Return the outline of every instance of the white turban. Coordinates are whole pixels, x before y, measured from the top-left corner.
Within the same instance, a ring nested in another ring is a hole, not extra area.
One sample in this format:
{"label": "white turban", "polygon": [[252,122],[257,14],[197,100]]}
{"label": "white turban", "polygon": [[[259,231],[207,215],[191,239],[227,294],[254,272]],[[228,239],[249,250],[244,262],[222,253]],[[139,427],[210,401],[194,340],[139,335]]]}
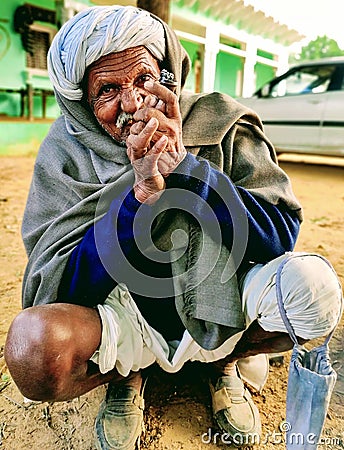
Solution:
{"label": "white turban", "polygon": [[56,91],[70,100],[80,100],[83,94],[81,84],[86,68],[101,57],[110,53],[122,51],[128,48],[144,45],[159,61],[163,60],[165,53],[165,42],[163,25],[147,12],[131,6],[122,6],[114,5],[102,7],[96,6],[84,10],[65,23],[55,37],[48,53],[48,70],[50,78]]}

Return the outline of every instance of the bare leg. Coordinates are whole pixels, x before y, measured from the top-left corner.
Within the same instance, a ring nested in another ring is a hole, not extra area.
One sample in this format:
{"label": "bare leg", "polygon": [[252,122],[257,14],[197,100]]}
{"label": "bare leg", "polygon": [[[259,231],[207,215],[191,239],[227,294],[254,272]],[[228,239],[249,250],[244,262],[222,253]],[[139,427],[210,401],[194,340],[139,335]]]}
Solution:
{"label": "bare leg", "polygon": [[33,400],[52,401],[65,401],[79,396],[102,384],[109,382],[127,382],[139,390],[141,385],[141,373],[136,373],[127,378],[123,378],[115,369],[105,374],[100,373],[96,364],[91,363],[89,359],[99,346],[101,339],[101,321],[97,310],[77,305],[59,303],[55,304],[35,306],[22,311],[14,320],[9,330],[5,347],[5,359],[10,372],[15,382],[23,395]]}
{"label": "bare leg", "polygon": [[[278,353],[290,350],[293,346],[293,343],[288,334],[280,332],[270,332],[266,331],[259,325],[256,319],[245,331],[235,347],[232,353],[223,359],[215,362],[214,365],[215,371],[227,375],[231,375],[236,370],[235,365],[238,360],[250,356],[252,356],[263,353]],[[306,340],[298,338],[299,343],[304,343]]]}

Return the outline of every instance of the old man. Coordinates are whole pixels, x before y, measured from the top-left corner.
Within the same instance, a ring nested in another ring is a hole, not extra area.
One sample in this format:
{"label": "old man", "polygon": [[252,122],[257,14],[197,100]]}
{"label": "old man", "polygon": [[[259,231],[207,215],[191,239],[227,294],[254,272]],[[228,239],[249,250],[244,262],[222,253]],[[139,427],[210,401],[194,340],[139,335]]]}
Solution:
{"label": "old man", "polygon": [[99,449],[133,449],[141,435],[144,406],[141,370],[155,363],[167,372],[177,372],[187,360],[213,363],[210,381],[214,418],[220,429],[229,434],[247,436],[261,431],[259,414],[243,381],[250,381],[249,363],[260,362],[254,385],[262,386],[267,376],[266,353],[289,350],[292,344],[279,313],[275,293],[275,273],[281,262],[288,258],[282,274],[283,299],[286,311],[300,342],[328,334],[337,321],[340,305],[340,291],[336,277],[330,267],[318,255],[292,254],[301,221],[301,208],[292,191],[289,179],[278,165],[272,146],[264,134],[261,122],[256,115],[229,97],[217,93],[194,95],[182,93],[189,66],[189,59],[172,30],[158,18],[134,7],[111,6],[86,8],[66,23],[56,35],[48,55],[49,73],[62,114],[52,126],[39,151],[23,222],[23,238],[29,258],[23,284],[23,310],[11,324],[5,348],[5,358],[12,376],[23,395],[33,400],[62,401],[77,397],[100,385],[108,383],[107,393],[96,420],[96,444]]}

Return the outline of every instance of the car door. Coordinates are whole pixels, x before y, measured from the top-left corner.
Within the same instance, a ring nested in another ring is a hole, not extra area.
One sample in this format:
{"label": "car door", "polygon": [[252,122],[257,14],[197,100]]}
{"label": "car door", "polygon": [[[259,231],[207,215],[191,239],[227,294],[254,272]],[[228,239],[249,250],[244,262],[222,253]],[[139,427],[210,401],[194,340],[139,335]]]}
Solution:
{"label": "car door", "polygon": [[340,156],[344,156],[344,64],[339,64],[337,68],[327,94],[325,103],[323,121],[321,129],[321,153],[327,155]]}

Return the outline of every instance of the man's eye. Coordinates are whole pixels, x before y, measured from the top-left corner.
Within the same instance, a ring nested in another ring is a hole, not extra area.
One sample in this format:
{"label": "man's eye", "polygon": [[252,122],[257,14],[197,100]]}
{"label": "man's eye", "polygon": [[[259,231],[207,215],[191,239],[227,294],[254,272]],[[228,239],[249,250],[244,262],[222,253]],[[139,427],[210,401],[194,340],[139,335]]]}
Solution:
{"label": "man's eye", "polygon": [[140,86],[143,86],[146,81],[153,80],[153,76],[149,74],[142,74],[144,75],[140,75],[136,81],[136,84]]}
{"label": "man's eye", "polygon": [[99,92],[99,95],[106,94],[113,94],[117,93],[119,89],[118,86],[114,85],[106,85],[102,86]]}

